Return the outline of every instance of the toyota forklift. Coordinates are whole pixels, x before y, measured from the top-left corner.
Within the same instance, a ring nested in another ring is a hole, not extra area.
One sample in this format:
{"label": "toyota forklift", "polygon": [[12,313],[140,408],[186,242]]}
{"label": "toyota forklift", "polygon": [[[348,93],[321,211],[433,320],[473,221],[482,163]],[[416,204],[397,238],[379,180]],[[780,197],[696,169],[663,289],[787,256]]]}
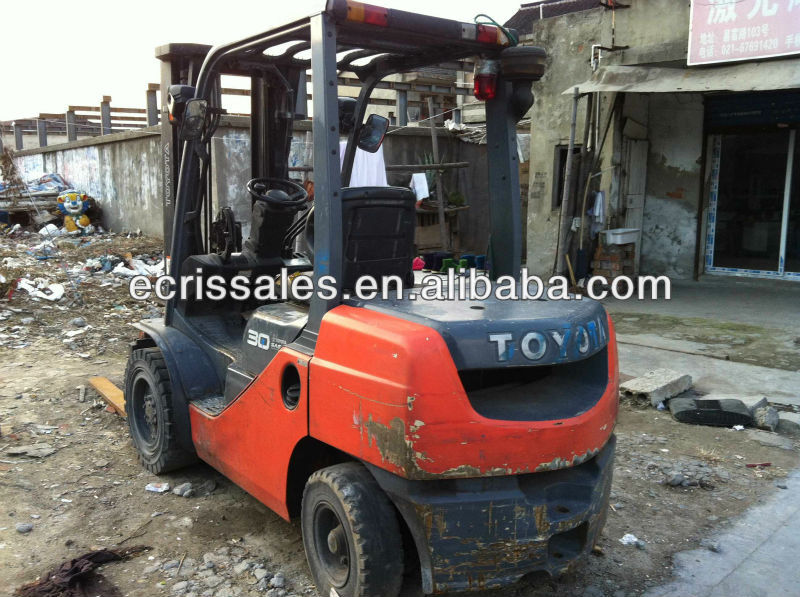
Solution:
{"label": "toyota forklift", "polygon": [[[163,319],[142,321],[126,368],[125,401],[132,440],[144,468],[161,475],[201,459],[288,521],[299,516],[309,569],[321,597],[396,597],[407,570],[414,572],[425,594],[484,589],[511,584],[536,571],[559,576],[592,549],[605,522],[612,476],[618,396],[617,350],[612,322],[600,304],[590,300],[425,300],[409,286],[393,297],[364,301],[350,295],[359,276],[413,280],[415,196],[407,187],[350,187],[355,150],[376,151],[386,131],[386,119],[366,114],[371,94],[388,76],[428,67],[475,68],[475,94],[486,106],[491,275],[520,277],[522,225],[515,126],[533,104],[532,84],[544,74],[545,51],[515,45],[515,31],[489,24],[464,23],[344,0],[329,0],[323,12],[226,45],[171,44],[158,49],[168,117],[163,119],[164,197],[169,275],[232,278],[332,277],[334,290],[302,300],[290,293],[285,300],[209,300],[191,292],[168,299]],[[250,77],[251,180],[238,191],[252,201],[248,232],[225,205],[214,213],[211,141],[223,117],[221,76]],[[293,123],[306,117],[308,71],[312,72],[314,209],[288,167]],[[340,72],[353,73],[361,83],[341,164],[337,82]]]}

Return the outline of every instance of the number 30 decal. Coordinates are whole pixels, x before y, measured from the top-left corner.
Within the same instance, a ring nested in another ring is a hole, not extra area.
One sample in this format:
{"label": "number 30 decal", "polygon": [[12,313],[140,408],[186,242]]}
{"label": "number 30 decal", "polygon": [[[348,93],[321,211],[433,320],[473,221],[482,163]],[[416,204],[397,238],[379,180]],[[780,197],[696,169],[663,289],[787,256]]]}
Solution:
{"label": "number 30 decal", "polygon": [[253,346],[255,346],[264,350],[268,350],[270,346],[270,338],[268,334],[254,330],[249,330],[248,332],[247,343]]}

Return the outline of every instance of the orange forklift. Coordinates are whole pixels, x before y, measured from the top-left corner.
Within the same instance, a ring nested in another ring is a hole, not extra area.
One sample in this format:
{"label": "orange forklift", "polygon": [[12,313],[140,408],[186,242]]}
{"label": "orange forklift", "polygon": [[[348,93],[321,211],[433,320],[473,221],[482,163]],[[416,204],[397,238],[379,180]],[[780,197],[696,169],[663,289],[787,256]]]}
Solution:
{"label": "orange forklift", "polygon": [[[463,69],[474,63],[475,93],[486,105],[491,275],[520,277],[522,225],[515,125],[533,105],[532,84],[544,73],[545,51],[515,45],[516,32],[492,25],[459,22],[344,0],[329,0],[323,12],[217,48],[175,43],[158,49],[168,116],[162,124],[166,241],[170,276],[218,276],[220,280],[279,278],[283,272],[316,280],[331,275],[333,291],[302,300],[290,293],[286,300],[208,299],[191,291],[168,299],[164,319],[141,321],[126,370],[125,398],[131,437],[144,467],[159,475],[202,459],[287,520],[299,516],[310,572],[322,597],[395,597],[407,570],[414,570],[425,594],[499,587],[539,570],[558,576],[592,549],[604,525],[612,477],[618,397],[617,351],[612,322],[601,305],[591,300],[425,300],[410,286],[392,299],[359,300],[351,295],[359,276],[413,280],[415,196],[407,187],[349,187],[356,149],[376,151],[389,123],[375,114],[365,118],[371,93],[389,76],[432,66]],[[251,206],[247,240],[228,206],[214,213],[211,141],[221,121],[221,76],[247,76],[251,83],[251,181],[239,191]],[[312,73],[314,202],[310,210],[305,189],[291,178],[288,162],[294,121],[307,118],[307,71]],[[337,81],[341,72],[353,73],[361,84],[341,164]]]}

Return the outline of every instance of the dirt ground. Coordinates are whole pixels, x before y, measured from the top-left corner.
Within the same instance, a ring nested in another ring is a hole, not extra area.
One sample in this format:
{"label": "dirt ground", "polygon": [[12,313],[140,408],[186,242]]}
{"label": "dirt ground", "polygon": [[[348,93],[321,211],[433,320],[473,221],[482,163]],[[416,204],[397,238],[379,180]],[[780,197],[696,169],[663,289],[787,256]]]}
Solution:
{"label": "dirt ground", "polygon": [[[100,547],[147,545],[150,550],[129,560],[105,565],[101,573],[126,596],[183,595],[225,597],[239,595],[315,595],[302,549],[299,523],[284,521],[204,464],[158,478],[138,466],[124,420],[108,411],[90,388],[81,403],[79,386],[86,385],[88,377],[101,374],[120,384],[129,342],[137,333],[130,323],[159,311],[158,303],[137,303],[128,297],[126,285],[102,273],[87,276],[80,285],[84,306],[35,301],[21,292],[0,301],[0,338],[4,343],[0,348],[0,595],[11,594],[18,585],[32,581],[61,562]],[[707,535],[776,490],[786,472],[798,465],[796,446],[788,439],[768,434],[784,447],[765,446],[746,432],[676,423],[667,413],[624,401],[617,426],[618,448],[609,519],[595,554],[561,579],[531,578],[504,590],[485,593],[494,596],[591,595],[636,595],[671,576],[671,554],[700,546]],[[217,488],[208,495],[185,498],[170,493],[158,494],[144,490],[147,483],[167,481],[173,486],[189,481],[195,484],[215,480]],[[119,242],[133,254],[154,252],[155,245],[145,239],[119,239],[108,244],[77,248],[67,259],[74,264]],[[21,445],[47,444],[54,452],[42,457],[9,454]],[[31,265],[56,280],[58,266],[48,262]],[[639,545],[624,545],[619,541],[628,532],[638,537]],[[668,485],[680,473],[691,486]],[[17,524],[33,524],[31,532],[19,533]],[[0,257],[12,253],[13,247],[0,247]],[[767,462],[770,467],[748,468],[747,464]],[[419,594],[418,587],[408,586],[406,596]],[[85,319],[86,326],[75,327],[76,317]],[[69,338],[67,331],[86,330]]]}
{"label": "dirt ground", "polygon": [[[612,312],[617,333],[623,335],[628,343],[656,346],[734,361],[790,371],[800,371],[800,339],[794,326],[789,325],[782,329],[693,317],[678,317],[656,314],[628,313],[616,306]],[[671,347],[669,341],[675,341]]]}

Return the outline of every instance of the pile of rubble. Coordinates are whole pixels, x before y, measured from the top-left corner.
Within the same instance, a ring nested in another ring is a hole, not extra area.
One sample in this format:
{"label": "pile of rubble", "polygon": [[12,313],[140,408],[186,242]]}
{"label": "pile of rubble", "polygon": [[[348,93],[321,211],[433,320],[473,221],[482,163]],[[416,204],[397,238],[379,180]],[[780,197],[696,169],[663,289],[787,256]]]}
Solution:
{"label": "pile of rubble", "polygon": [[124,235],[102,232],[84,236],[55,235],[46,227],[36,232],[15,226],[0,235],[0,347],[18,349],[29,345],[39,338],[60,338],[64,346],[81,358],[102,354],[108,346],[119,342],[123,346],[132,336],[129,324],[144,318],[161,316],[161,304],[154,300],[138,301],[130,296],[128,288],[130,278],[139,275],[154,277],[164,274],[164,259],[160,241],[135,235]]}
{"label": "pile of rubble", "polygon": [[[283,572],[269,569],[267,560],[250,555],[244,547],[234,545],[221,547],[212,552],[205,553],[201,561],[188,557],[181,560],[174,559],[165,561],[152,558],[150,564],[144,569],[143,574],[148,580],[153,579],[157,588],[169,588],[172,595],[230,597],[241,594],[240,584],[249,585],[258,592],[263,592],[268,597],[285,597],[290,594],[288,583]],[[156,580],[159,575],[162,579]]]}
{"label": "pile of rubble", "polygon": [[720,395],[714,394],[700,395],[692,390],[692,379],[690,375],[684,375],[668,369],[657,369],[648,372],[643,376],[626,381],[620,385],[620,396],[647,403],[660,410],[669,409],[675,419],[684,423],[731,427],[736,430],[742,430],[748,427],[755,427],[761,430],[792,436],[800,436],[800,413],[795,412],[791,406],[769,401],[767,397],[759,395]]}

